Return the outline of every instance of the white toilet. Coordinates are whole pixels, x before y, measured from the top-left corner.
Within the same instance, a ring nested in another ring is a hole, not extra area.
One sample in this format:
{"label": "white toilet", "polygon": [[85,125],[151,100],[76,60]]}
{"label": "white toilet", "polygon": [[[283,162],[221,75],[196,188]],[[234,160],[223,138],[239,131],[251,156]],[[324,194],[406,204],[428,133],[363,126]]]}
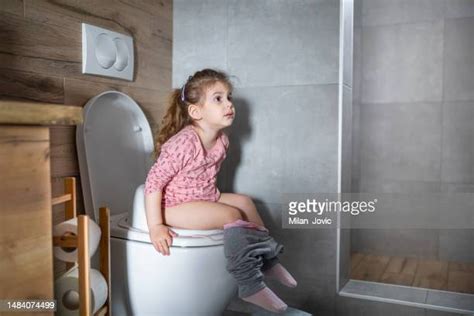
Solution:
{"label": "white toilet", "polygon": [[107,91],[89,100],[84,110],[84,124],[78,127],[76,137],[81,179],[86,211],[88,215],[97,221],[99,207],[106,206],[111,210],[111,266],[112,286],[111,297],[114,316],[124,315],[203,316],[221,315],[229,302],[237,293],[236,282],[227,271],[223,248],[223,230],[191,230],[171,228],[180,236],[174,237],[169,256],[164,256],[156,251],[150,241],[145,217],[143,187],[146,175],[153,162],[152,152],[154,146],[150,127],[141,109],[129,96],[117,91]]}

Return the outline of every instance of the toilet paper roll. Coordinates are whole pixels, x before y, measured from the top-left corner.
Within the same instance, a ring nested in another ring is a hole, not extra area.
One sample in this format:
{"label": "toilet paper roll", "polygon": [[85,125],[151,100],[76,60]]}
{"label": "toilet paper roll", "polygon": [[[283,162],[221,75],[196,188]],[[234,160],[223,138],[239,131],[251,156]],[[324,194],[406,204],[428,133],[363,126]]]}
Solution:
{"label": "toilet paper roll", "polygon": [[[94,221],[89,218],[88,224],[89,232],[89,254],[91,258],[97,249],[100,241],[101,236],[101,232],[100,228]],[[53,236],[62,236],[71,233],[77,235],[78,226],[77,221],[77,217],[74,218],[56,225],[54,226],[53,231]],[[62,261],[71,262],[77,261],[78,252],[78,248],[70,248],[54,247],[54,256]]]}
{"label": "toilet paper roll", "polygon": [[[70,272],[66,273],[55,281],[55,298],[57,301],[57,309],[56,314],[62,316],[79,315],[80,300],[79,299],[79,272],[78,268],[70,269]],[[108,294],[107,282],[100,272],[95,269],[90,269],[90,293],[91,301],[90,310],[92,315],[102,307],[106,301]]]}

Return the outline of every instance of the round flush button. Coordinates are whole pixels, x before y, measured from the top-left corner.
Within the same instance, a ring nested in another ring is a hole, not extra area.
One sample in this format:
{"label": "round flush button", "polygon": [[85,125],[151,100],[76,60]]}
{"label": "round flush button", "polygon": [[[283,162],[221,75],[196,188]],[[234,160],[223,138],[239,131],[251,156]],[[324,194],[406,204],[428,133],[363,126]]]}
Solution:
{"label": "round flush button", "polygon": [[127,46],[123,40],[119,38],[115,38],[114,41],[116,47],[117,57],[116,61],[113,66],[116,70],[121,71],[128,65],[129,53]]}
{"label": "round flush button", "polygon": [[100,33],[96,38],[95,53],[97,60],[100,66],[106,69],[110,68],[116,60],[117,55],[116,52],[116,48],[114,42],[111,37],[104,33]]}

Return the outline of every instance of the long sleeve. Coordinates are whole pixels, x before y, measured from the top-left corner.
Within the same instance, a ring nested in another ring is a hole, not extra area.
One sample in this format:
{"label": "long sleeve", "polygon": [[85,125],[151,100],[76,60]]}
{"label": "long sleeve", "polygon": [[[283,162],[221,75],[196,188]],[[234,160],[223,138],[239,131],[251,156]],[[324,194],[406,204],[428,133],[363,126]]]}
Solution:
{"label": "long sleeve", "polygon": [[193,157],[195,150],[194,145],[190,138],[186,137],[179,137],[177,138],[172,138],[162,146],[160,154],[157,160],[151,168],[147,176],[145,184],[145,194],[150,194],[162,190],[172,179],[176,175],[180,172]]}

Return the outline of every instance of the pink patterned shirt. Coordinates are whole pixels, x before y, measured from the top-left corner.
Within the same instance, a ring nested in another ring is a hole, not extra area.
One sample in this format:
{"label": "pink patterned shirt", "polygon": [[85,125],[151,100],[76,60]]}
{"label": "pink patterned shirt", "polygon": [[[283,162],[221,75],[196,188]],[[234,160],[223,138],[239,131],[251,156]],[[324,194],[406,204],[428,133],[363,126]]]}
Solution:
{"label": "pink patterned shirt", "polygon": [[162,190],[163,195],[162,202],[162,208],[172,207],[185,202],[202,200],[216,202],[220,196],[220,192],[216,186],[216,177],[222,162],[225,158],[229,142],[227,135],[221,132],[214,146],[206,152],[197,133],[191,125],[187,125],[162,145],[160,154],[157,160],[151,168],[147,176],[145,184],[145,195]]}

